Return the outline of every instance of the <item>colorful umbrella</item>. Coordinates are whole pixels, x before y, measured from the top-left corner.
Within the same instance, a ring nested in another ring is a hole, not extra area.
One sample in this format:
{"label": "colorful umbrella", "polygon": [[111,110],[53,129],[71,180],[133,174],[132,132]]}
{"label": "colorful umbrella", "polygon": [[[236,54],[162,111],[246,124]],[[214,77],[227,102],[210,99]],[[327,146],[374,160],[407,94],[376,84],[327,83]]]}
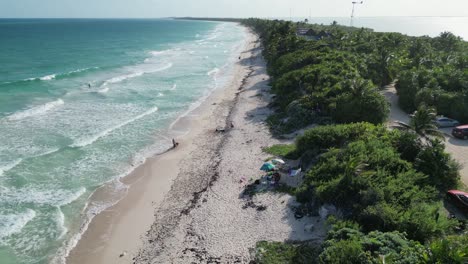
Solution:
{"label": "colorful umbrella", "polygon": [[275,167],[273,164],[267,162],[265,163],[264,163],[260,169],[260,170],[265,171],[270,171],[276,168]]}

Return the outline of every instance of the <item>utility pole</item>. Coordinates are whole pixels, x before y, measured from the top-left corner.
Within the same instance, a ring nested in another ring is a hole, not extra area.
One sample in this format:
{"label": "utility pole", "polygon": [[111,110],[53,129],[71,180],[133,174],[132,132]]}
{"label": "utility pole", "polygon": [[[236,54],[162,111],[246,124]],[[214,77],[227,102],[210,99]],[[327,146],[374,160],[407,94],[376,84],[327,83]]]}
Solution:
{"label": "utility pole", "polygon": [[356,4],[363,4],[363,1],[357,2],[358,1],[353,1],[352,4],[352,10],[350,23],[350,27],[353,27],[355,7]]}

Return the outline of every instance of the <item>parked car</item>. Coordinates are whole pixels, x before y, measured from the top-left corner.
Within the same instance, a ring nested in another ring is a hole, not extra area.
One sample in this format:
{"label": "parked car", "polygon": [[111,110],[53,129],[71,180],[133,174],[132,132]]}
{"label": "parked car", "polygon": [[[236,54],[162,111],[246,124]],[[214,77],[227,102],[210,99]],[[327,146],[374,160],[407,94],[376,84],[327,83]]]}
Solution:
{"label": "parked car", "polygon": [[435,122],[438,127],[453,127],[458,126],[460,125],[459,121],[445,117],[441,116],[443,117],[437,117]]}
{"label": "parked car", "polygon": [[452,135],[457,138],[464,139],[468,139],[468,125],[461,125],[463,126],[458,126],[452,130]]}
{"label": "parked car", "polygon": [[450,190],[447,192],[447,196],[449,199],[451,201],[458,207],[466,212],[468,212],[468,193],[462,191],[456,190]]}

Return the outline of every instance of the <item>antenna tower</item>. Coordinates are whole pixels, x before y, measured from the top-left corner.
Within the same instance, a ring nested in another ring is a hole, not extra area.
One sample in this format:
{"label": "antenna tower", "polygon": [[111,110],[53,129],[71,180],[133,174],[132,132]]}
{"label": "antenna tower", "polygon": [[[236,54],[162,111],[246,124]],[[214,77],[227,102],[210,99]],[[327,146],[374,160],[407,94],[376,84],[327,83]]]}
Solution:
{"label": "antenna tower", "polygon": [[363,1],[357,2],[359,1],[353,1],[352,4],[352,10],[350,22],[350,26],[353,27],[354,17],[355,9],[355,5],[358,4],[363,4]]}

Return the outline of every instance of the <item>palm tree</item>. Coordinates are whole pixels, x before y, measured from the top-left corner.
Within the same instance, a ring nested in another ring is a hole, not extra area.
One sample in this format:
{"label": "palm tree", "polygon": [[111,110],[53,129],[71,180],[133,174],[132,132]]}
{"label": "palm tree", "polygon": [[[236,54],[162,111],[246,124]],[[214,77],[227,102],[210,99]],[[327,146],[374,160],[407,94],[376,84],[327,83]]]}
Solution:
{"label": "palm tree", "polygon": [[424,104],[421,104],[411,117],[409,124],[399,121],[394,121],[397,125],[392,127],[400,129],[408,130],[412,131],[420,136],[420,137],[430,141],[430,137],[444,138],[443,132],[439,131],[435,123],[436,117],[436,113],[434,108],[428,107]]}

